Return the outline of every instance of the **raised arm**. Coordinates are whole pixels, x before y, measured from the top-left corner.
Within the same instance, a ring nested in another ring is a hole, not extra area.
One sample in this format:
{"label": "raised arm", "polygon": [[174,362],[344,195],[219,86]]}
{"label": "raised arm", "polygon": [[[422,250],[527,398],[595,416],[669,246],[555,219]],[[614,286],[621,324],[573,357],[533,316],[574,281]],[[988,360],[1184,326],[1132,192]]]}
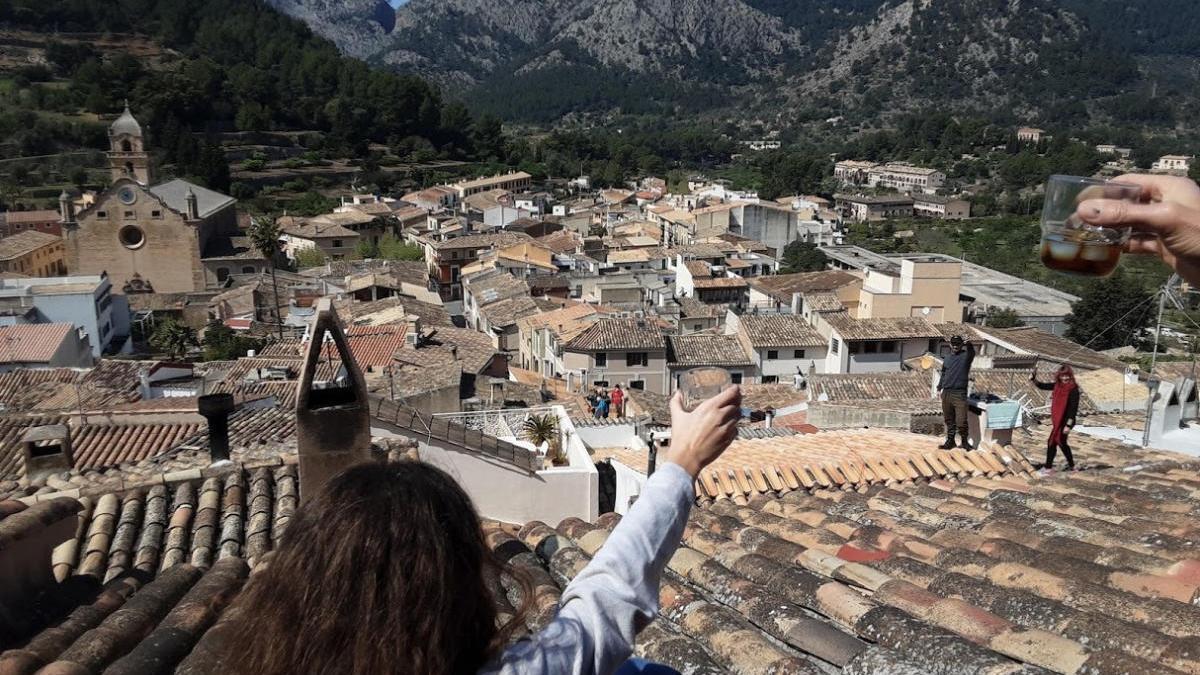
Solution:
{"label": "raised arm", "polygon": [[672,400],[672,442],[663,465],[647,482],[640,497],[587,566],[565,589],[558,617],[537,635],[513,645],[486,672],[516,675],[527,673],[565,673],[583,675],[611,673],[631,655],[635,636],[653,620],[658,610],[658,588],[664,567],[677,548],[695,497],[693,483],[700,470],[722,453],[735,436],[741,400],[740,389],[733,386],[689,413],[683,412],[679,392]]}

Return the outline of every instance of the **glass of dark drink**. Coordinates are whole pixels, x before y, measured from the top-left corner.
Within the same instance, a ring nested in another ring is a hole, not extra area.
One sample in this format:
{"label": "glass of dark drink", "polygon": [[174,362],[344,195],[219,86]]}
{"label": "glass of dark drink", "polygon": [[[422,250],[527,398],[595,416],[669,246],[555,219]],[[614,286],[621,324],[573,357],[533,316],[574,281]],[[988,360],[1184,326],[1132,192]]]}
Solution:
{"label": "glass of dark drink", "polygon": [[731,385],[731,377],[726,369],[714,367],[705,367],[688,370],[680,376],[680,388],[683,394],[683,406],[686,411],[692,411],[704,401],[715,396]]}
{"label": "glass of dark drink", "polygon": [[1042,218],[1041,262],[1049,269],[1068,274],[1093,277],[1102,277],[1111,274],[1118,265],[1123,249],[1130,236],[1130,228],[1109,228],[1090,225],[1075,216],[1078,205],[1087,199],[1110,199],[1138,201],[1141,195],[1141,186],[1074,176],[1054,175],[1047,182]]}

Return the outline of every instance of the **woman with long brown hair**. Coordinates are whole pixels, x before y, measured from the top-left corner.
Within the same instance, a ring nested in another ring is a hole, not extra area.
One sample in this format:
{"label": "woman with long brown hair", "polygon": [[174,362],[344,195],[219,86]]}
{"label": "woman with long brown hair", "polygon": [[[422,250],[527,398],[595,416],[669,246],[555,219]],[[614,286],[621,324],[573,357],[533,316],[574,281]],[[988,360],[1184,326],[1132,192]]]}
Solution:
{"label": "woman with long brown hair", "polygon": [[1064,363],[1056,372],[1053,383],[1038,382],[1036,364],[1030,379],[1038,389],[1051,391],[1051,430],[1047,443],[1047,452],[1045,464],[1042,471],[1048,473],[1052,471],[1057,449],[1061,449],[1067,462],[1067,471],[1074,470],[1075,464],[1068,442],[1068,437],[1076,422],[1080,396],[1080,390],[1075,380],[1072,368]]}
{"label": "woman with long brown hair", "polygon": [[742,395],[733,386],[689,412],[682,410],[680,394],[671,400],[673,436],[664,464],[646,483],[641,496],[590,563],[564,590],[558,615],[544,630],[505,649],[522,613],[500,628],[486,578],[500,569],[486,545],[476,510],[463,490],[443,471],[419,462],[358,465],[338,475],[296,512],[267,568],[254,575],[230,611],[229,642],[221,672],[272,675],[315,673],[405,673],[439,675],[478,673],[612,673],[630,656],[634,638],[657,614],[659,580],[667,561],[677,548],[694,498],[693,483],[700,470],[720,455],[736,435]]}

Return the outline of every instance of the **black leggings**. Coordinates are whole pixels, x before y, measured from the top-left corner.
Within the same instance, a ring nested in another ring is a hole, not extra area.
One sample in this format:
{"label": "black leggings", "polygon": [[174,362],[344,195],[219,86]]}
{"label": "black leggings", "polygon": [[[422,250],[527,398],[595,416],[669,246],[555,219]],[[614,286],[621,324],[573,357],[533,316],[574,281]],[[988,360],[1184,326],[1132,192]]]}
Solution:
{"label": "black leggings", "polygon": [[1062,438],[1057,445],[1053,442],[1048,442],[1047,449],[1045,468],[1052,468],[1056,455],[1057,449],[1061,448],[1064,456],[1067,462],[1067,468],[1074,468],[1074,462],[1070,448],[1067,442],[1066,438]]}

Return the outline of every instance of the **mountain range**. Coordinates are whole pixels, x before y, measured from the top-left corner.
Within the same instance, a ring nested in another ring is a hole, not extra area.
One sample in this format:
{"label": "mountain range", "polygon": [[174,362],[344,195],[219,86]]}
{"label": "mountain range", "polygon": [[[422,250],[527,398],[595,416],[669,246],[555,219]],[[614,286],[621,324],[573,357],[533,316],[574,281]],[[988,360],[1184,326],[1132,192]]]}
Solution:
{"label": "mountain range", "polygon": [[405,72],[416,72],[438,83],[449,94],[513,119],[547,121],[582,112],[712,114],[771,125],[840,116],[866,118],[929,107],[1001,112],[1024,119],[1059,121],[1085,118],[1171,125],[1190,119],[1200,79],[1200,3],[1168,0],[411,0],[395,9],[383,0],[269,0],[276,8],[301,19],[349,55]]}

